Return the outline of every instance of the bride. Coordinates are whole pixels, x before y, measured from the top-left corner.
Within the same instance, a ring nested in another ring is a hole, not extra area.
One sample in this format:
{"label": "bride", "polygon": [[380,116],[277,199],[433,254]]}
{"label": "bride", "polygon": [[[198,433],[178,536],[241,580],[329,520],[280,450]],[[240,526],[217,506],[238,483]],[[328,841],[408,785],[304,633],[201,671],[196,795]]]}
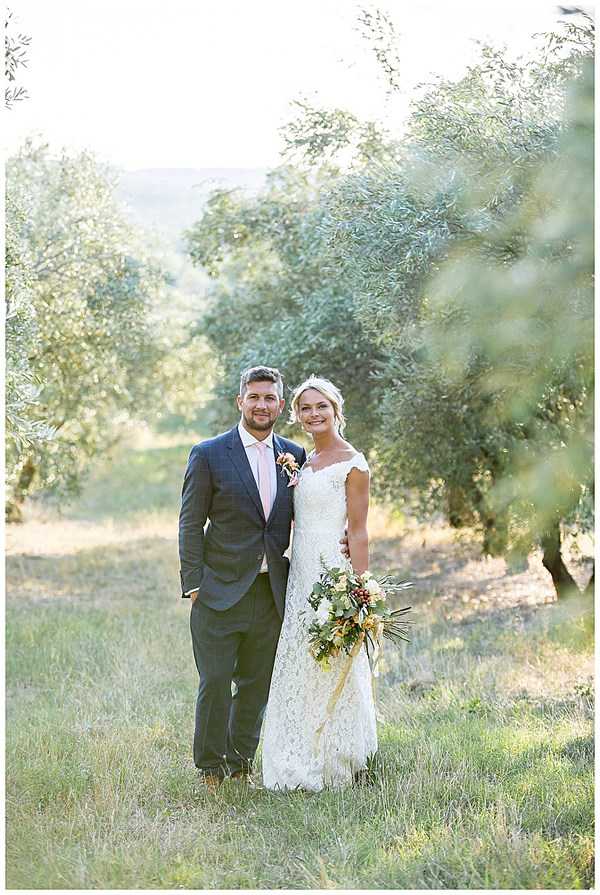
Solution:
{"label": "bride", "polygon": [[340,698],[329,716],[327,709],[329,698],[335,689],[347,656],[343,654],[331,661],[331,671],[323,671],[308,651],[308,629],[315,614],[306,600],[322,571],[322,564],[340,567],[348,562],[341,552],[340,542],[347,524],[350,561],[355,571],[361,573],[368,569],[368,538],[366,525],[369,497],[369,469],[363,454],[357,452],[342,436],[344,426],[343,399],[338,389],[328,380],[312,376],[295,390],[292,400],[292,420],[300,423],[313,438],[314,450],[301,470],[294,491],[294,532],[290,573],[287,587],[285,613],[275,661],[265,720],[263,751],[263,783],[269,790],[299,789],[313,791],[352,783],[377,748],[376,721],[369,664],[364,645],[354,659]]}

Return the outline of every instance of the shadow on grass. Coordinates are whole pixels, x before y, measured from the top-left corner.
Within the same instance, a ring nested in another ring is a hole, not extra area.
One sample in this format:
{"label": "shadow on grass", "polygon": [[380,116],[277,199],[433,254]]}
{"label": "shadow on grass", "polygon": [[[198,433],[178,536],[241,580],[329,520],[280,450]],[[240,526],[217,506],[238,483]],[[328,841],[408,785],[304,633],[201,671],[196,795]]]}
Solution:
{"label": "shadow on grass", "polygon": [[[471,562],[481,558],[481,550],[477,543],[468,544],[462,543],[447,545],[440,549],[439,545],[424,546],[411,543],[408,537],[401,536],[390,538],[380,538],[373,542],[373,560],[375,565],[385,566],[389,574],[418,578],[421,585],[429,585],[432,591],[437,583],[445,581],[450,573],[454,574]],[[401,556],[402,563],[397,562]],[[432,572],[432,567],[437,570]]]}
{"label": "shadow on grass", "polygon": [[121,544],[112,543],[106,546],[98,546],[64,555],[16,555],[6,557],[7,589],[8,603],[22,606],[27,603],[60,603],[64,605],[83,602],[94,604],[110,604],[123,599],[150,602],[155,606],[180,597],[180,585],[176,536],[175,530],[172,539],[160,537],[147,537]]}

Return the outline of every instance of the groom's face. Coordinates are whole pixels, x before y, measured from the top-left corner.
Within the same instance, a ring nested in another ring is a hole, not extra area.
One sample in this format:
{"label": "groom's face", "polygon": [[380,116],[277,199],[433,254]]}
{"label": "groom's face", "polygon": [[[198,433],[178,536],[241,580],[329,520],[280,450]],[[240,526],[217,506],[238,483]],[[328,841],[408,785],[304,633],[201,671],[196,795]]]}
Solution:
{"label": "groom's face", "polygon": [[273,426],[277,418],[284,409],[285,401],[279,397],[276,384],[269,381],[251,381],[247,385],[242,396],[238,394],[237,401],[238,407],[241,412],[243,423],[246,429],[256,432],[268,432]]}

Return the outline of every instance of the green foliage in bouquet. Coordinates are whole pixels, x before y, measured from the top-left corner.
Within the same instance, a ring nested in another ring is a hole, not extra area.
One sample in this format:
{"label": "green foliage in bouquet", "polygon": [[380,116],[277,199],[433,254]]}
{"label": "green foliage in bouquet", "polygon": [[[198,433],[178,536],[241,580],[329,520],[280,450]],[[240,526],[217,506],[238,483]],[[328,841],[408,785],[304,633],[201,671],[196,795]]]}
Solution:
{"label": "green foliage in bouquet", "polygon": [[314,585],[307,602],[317,614],[309,628],[310,652],[323,670],[330,670],[330,660],[343,652],[349,655],[364,641],[369,653],[369,645],[374,652],[378,647],[382,636],[397,643],[401,640],[408,641],[407,626],[410,622],[403,617],[412,607],[393,610],[387,606],[387,593],[404,589],[411,586],[411,582],[393,583],[387,576],[377,579],[368,570],[360,575],[349,569],[335,567],[324,569],[318,581]]}

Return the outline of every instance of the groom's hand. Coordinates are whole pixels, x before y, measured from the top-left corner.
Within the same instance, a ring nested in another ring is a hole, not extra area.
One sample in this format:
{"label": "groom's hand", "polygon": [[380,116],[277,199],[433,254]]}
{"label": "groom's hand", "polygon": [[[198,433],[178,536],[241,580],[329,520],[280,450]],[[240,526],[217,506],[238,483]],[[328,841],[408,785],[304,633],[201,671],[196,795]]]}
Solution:
{"label": "groom's hand", "polygon": [[348,541],[347,530],[345,530],[344,536],[339,542],[342,546],[342,552],[346,558],[350,558],[350,553]]}
{"label": "groom's hand", "polygon": [[198,588],[197,590],[190,592],[189,596],[192,604],[193,604],[198,596],[199,590]]}

